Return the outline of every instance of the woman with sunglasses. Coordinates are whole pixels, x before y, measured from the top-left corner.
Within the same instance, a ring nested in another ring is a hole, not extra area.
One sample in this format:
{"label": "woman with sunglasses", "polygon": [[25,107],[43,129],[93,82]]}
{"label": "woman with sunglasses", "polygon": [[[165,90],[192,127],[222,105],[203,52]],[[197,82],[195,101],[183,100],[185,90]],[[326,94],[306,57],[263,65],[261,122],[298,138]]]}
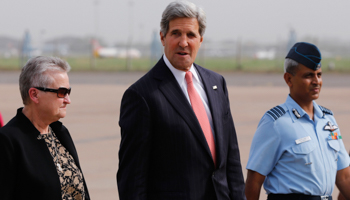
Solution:
{"label": "woman with sunglasses", "polygon": [[69,64],[58,58],[41,56],[30,59],[22,69],[19,81],[21,97],[23,101],[24,107],[17,110],[17,115],[6,124],[0,131],[0,199],[5,200],[21,200],[25,199],[46,200],[90,200],[88,190],[81,170],[76,150],[70,135],[66,127],[61,124],[58,120],[66,116],[66,106],[71,103],[69,95],[71,90],[67,73],[70,69]]}

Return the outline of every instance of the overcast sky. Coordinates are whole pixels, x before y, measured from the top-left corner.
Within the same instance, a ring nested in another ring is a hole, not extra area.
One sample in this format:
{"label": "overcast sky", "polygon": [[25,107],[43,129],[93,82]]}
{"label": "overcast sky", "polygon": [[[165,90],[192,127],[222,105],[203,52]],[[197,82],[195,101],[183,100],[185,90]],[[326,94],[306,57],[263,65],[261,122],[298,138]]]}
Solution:
{"label": "overcast sky", "polygon": [[[133,43],[142,41],[146,43],[151,41],[153,31],[159,32],[159,25],[162,13],[165,8],[172,0],[0,0],[0,36],[10,36],[16,38],[22,38],[25,30],[29,30],[33,40],[46,40],[54,37],[71,35],[82,37],[97,35],[111,45],[117,42],[127,41],[129,33],[131,33]],[[279,41],[287,40],[290,28],[293,28],[296,32],[298,40],[306,36],[319,39],[330,38],[350,41],[350,0],[344,0],[238,0],[191,0],[203,8],[207,16],[207,28],[203,39],[209,39],[213,41],[228,40],[235,40],[239,38],[244,41],[252,41],[274,44]]]}

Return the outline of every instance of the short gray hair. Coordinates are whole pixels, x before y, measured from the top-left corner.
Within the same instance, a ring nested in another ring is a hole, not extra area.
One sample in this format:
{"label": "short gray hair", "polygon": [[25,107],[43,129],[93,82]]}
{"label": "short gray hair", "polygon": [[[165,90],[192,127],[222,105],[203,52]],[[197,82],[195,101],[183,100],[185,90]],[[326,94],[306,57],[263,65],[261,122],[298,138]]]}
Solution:
{"label": "short gray hair", "polygon": [[299,63],[292,59],[288,58],[286,58],[284,64],[284,70],[285,74],[287,72],[293,75],[294,77],[295,75],[299,65]]}
{"label": "short gray hair", "polygon": [[28,60],[28,61],[22,69],[19,79],[19,86],[22,99],[24,105],[29,104],[29,89],[33,87],[46,87],[53,83],[54,80],[45,72],[50,71],[57,71],[64,72],[68,73],[71,68],[69,64],[65,61],[59,58],[55,57],[50,57],[38,56]]}
{"label": "short gray hair", "polygon": [[177,1],[170,3],[163,12],[161,21],[160,25],[162,34],[165,37],[168,31],[170,21],[176,18],[196,18],[198,22],[199,26],[199,33],[202,37],[203,36],[206,28],[206,16],[204,10],[193,3],[186,1]]}

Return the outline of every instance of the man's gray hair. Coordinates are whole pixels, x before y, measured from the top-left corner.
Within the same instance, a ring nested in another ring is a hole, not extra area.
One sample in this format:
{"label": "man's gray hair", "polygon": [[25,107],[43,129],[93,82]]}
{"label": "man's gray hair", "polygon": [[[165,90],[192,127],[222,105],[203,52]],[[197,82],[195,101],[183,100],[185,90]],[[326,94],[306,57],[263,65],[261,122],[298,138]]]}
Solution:
{"label": "man's gray hair", "polygon": [[49,57],[39,56],[29,59],[28,61],[22,69],[19,79],[19,86],[22,99],[24,105],[29,104],[29,89],[33,87],[46,87],[53,83],[54,81],[50,75],[46,72],[52,71],[69,72],[71,68],[69,64],[65,61],[59,58],[55,57]]}
{"label": "man's gray hair", "polygon": [[285,74],[287,72],[293,75],[294,77],[295,75],[299,65],[299,63],[292,59],[288,58],[286,58],[284,64],[284,70]]}
{"label": "man's gray hair", "polygon": [[161,28],[160,32],[161,31],[164,37],[165,37],[169,29],[169,25],[170,21],[176,18],[196,18],[198,22],[199,26],[199,33],[202,37],[203,36],[206,28],[206,17],[205,13],[202,8],[201,8],[197,6],[193,3],[186,1],[176,1],[169,4],[164,11],[162,15],[161,23],[160,24]]}

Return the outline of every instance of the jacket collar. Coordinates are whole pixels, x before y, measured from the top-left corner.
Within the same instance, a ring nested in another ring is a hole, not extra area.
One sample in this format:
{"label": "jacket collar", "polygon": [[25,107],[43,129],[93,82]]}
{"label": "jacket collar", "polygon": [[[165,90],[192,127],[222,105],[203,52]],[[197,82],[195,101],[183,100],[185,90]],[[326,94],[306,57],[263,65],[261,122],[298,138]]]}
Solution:
{"label": "jacket collar", "polygon": [[[32,134],[33,136],[37,137],[41,134],[40,133],[28,118],[24,115],[22,111],[23,111],[23,107],[22,107],[18,109],[17,108],[17,112],[16,117],[23,126],[20,127],[23,129],[25,128],[26,129],[21,131],[25,132],[28,132],[28,134]],[[53,130],[54,132],[59,134],[60,131],[62,126],[62,123],[58,121],[51,123],[50,126]]]}

